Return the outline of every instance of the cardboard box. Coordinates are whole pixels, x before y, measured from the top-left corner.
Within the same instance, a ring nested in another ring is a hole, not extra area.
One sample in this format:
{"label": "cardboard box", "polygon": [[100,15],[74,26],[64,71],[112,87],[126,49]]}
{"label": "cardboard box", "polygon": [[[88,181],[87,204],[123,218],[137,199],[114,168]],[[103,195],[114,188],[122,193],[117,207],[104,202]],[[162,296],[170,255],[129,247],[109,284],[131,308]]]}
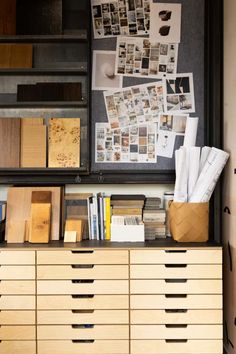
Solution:
{"label": "cardboard box", "polygon": [[208,240],[209,218],[209,203],[182,203],[172,202],[169,209],[169,217],[170,231],[173,239],[179,242],[205,242]]}

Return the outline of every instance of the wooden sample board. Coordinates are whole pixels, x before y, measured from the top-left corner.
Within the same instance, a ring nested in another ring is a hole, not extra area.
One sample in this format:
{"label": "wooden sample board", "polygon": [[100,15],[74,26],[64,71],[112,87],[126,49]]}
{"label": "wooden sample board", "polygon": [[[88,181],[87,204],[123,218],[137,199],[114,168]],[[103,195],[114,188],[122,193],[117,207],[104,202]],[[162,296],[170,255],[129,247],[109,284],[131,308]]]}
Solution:
{"label": "wooden sample board", "polygon": [[60,227],[61,195],[61,187],[12,187],[8,189],[7,205],[6,230],[6,239],[8,243],[13,243],[24,242],[25,238],[25,234],[26,228],[22,228],[18,231],[14,226],[17,222],[22,223],[20,222],[26,223],[30,219],[31,211],[31,205],[32,191],[52,191],[52,205],[51,228],[51,240],[59,240]]}
{"label": "wooden sample board", "polygon": [[16,0],[1,0],[0,3],[0,35],[15,35],[16,33]]}
{"label": "wooden sample board", "polygon": [[75,168],[80,168],[80,118],[51,118],[49,121],[49,146],[48,167],[61,168],[68,168],[66,167]]}
{"label": "wooden sample board", "polygon": [[20,118],[0,118],[0,168],[16,168],[20,167]]}
{"label": "wooden sample board", "polygon": [[34,243],[48,243],[49,241],[50,235],[50,231],[51,209],[51,204],[47,203],[32,203],[31,206],[30,226],[29,235],[29,242]]}
{"label": "wooden sample board", "polygon": [[32,68],[32,66],[33,46],[30,44],[0,44],[0,68]]}
{"label": "wooden sample board", "polygon": [[66,232],[76,232],[76,240],[77,242],[81,242],[82,240],[83,230],[84,222],[83,220],[73,219],[75,220],[69,219],[71,220],[66,220],[65,231]]}
{"label": "wooden sample board", "polygon": [[[46,167],[46,126],[42,124],[35,124],[38,122],[40,123],[41,121],[36,119],[33,125],[28,123],[31,123],[26,121],[29,119],[21,119],[21,157],[20,166],[26,168],[30,168],[39,167],[43,168]],[[33,118],[28,120],[33,122]]]}

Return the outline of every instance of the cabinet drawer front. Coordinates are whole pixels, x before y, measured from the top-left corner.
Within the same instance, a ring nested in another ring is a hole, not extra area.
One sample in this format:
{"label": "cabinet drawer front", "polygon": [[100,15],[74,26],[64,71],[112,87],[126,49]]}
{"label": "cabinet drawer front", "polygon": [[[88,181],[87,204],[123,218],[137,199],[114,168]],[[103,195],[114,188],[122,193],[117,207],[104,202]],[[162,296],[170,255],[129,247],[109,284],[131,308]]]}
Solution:
{"label": "cabinet drawer front", "polygon": [[0,269],[0,280],[14,280],[18,279],[25,280],[34,280],[35,278],[35,267],[33,266],[1,266]]}
{"label": "cabinet drawer front", "polygon": [[35,252],[33,251],[0,251],[0,265],[34,265],[35,263]]}
{"label": "cabinet drawer front", "polygon": [[6,294],[11,295],[34,295],[35,293],[35,281],[19,281],[8,280],[4,281],[0,281],[0,294],[2,295]]}
{"label": "cabinet drawer front", "polygon": [[220,249],[211,250],[205,249],[184,249],[186,250],[180,249],[182,250],[130,250],[130,260],[131,264],[222,264],[222,250]]}
{"label": "cabinet drawer front", "polygon": [[34,326],[1,326],[0,329],[0,340],[35,340],[36,336],[36,327]]}
{"label": "cabinet drawer front", "polygon": [[87,295],[92,294],[90,295],[103,294],[129,294],[129,287],[128,280],[103,280],[105,281],[96,280],[91,283],[77,283],[77,282],[58,280],[60,281],[39,280],[37,283],[37,293],[40,295],[48,295],[59,294],[64,295],[68,294],[73,295]]}
{"label": "cabinet drawer front", "polygon": [[163,295],[131,295],[130,299],[131,309],[222,309],[222,295],[188,295],[184,297],[180,296],[181,297],[170,297]]}
{"label": "cabinet drawer front", "polygon": [[173,267],[164,264],[156,265],[155,264],[147,265],[141,264],[143,265],[130,265],[130,275],[131,279],[174,279],[178,278],[193,279],[222,279],[222,265],[218,264],[198,265],[191,264],[182,266],[181,264],[177,265]]}
{"label": "cabinet drawer front", "polygon": [[132,340],[131,343],[131,354],[154,354],[158,353],[167,354],[184,354],[182,353],[189,354],[223,354],[223,345],[222,340],[188,340],[185,342],[170,342],[163,340]]}
{"label": "cabinet drawer front", "polygon": [[109,296],[111,295],[105,296],[96,295],[92,297],[62,296],[37,296],[37,308],[40,310],[79,310],[114,309],[129,309],[129,299],[128,295],[115,295]]}
{"label": "cabinet drawer front", "polygon": [[0,299],[0,310],[34,310],[35,308],[35,296],[1,296]]}
{"label": "cabinet drawer front", "polygon": [[167,280],[169,281],[161,280],[131,280],[130,285],[130,290],[131,294],[222,294],[222,280],[181,280],[181,282],[174,280]]}
{"label": "cabinet drawer front", "polygon": [[37,278],[40,279],[128,279],[129,273],[128,265],[106,265],[104,266],[100,265],[96,265],[91,268],[77,268],[76,265],[67,265],[59,266],[37,266]]}
{"label": "cabinet drawer front", "polygon": [[131,314],[131,324],[222,324],[223,318],[222,310],[162,310],[132,310],[130,316]]}
{"label": "cabinet drawer front", "polygon": [[34,341],[1,341],[0,344],[0,353],[5,354],[36,354],[36,342]]}
{"label": "cabinet drawer front", "polygon": [[181,339],[222,339],[223,330],[222,325],[187,325],[184,327],[178,328],[177,326],[172,328],[167,325],[131,325],[131,338],[136,340],[141,339],[172,339],[176,340]]}
{"label": "cabinet drawer front", "polygon": [[75,311],[70,310],[66,311],[37,311],[37,320],[38,324],[44,325],[49,324],[51,325],[74,324],[129,324],[129,314],[128,310],[91,310],[86,312],[85,310],[79,311]]}
{"label": "cabinet drawer front", "polygon": [[38,341],[38,354],[54,354],[52,353],[61,354],[105,354],[103,353],[110,354],[129,354],[129,340],[105,340],[107,341],[100,340],[89,343],[85,343],[68,341],[63,341]]}
{"label": "cabinet drawer front", "polygon": [[129,339],[129,325],[101,325],[103,326],[96,325],[90,328],[89,327],[85,328],[83,325],[80,329],[79,326],[68,326],[70,325],[65,326],[61,325],[62,326],[46,326],[48,325],[40,326],[40,324],[37,328],[37,336],[39,340],[68,340],[66,339],[73,340],[106,340],[110,339],[121,340]]}
{"label": "cabinet drawer front", "polygon": [[91,265],[98,264],[128,264],[128,250],[86,250],[81,250],[75,249],[77,250],[65,251],[37,251],[37,262],[39,265],[43,264],[47,265],[56,264],[60,265],[63,264],[87,264]]}
{"label": "cabinet drawer front", "polygon": [[0,326],[3,325],[34,325],[36,322],[36,312],[34,311],[0,311]]}

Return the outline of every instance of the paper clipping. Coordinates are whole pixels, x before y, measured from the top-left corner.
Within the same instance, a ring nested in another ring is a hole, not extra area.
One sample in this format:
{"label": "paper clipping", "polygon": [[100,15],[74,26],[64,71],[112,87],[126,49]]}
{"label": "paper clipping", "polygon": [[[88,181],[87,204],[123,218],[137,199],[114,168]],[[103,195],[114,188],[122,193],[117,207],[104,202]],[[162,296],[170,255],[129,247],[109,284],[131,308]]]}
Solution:
{"label": "paper clipping", "polygon": [[94,39],[112,37],[121,35],[126,36],[141,35],[145,35],[149,34],[150,24],[150,0],[114,0],[110,1],[106,0],[91,0],[92,14],[94,33]]}
{"label": "paper clipping", "polygon": [[138,38],[120,37],[117,39],[116,58],[116,74],[137,77],[142,77],[159,78],[167,74],[175,74],[177,70],[178,44],[169,44],[159,43],[156,41],[151,41],[147,38]]}
{"label": "paper clipping", "polygon": [[158,132],[157,151],[157,156],[169,158],[172,158],[173,156],[174,149],[176,137],[176,135],[174,132],[170,132],[166,131],[167,132],[161,131]]}
{"label": "paper clipping", "polygon": [[104,94],[107,116],[112,129],[115,129],[129,126],[137,124],[148,123],[146,122],[153,123],[158,122],[159,113],[163,112],[163,85],[162,81],[125,88],[118,91],[110,91],[104,92]]}
{"label": "paper clipping", "polygon": [[159,117],[159,129],[160,131],[164,131],[173,132],[177,134],[175,135],[184,135],[186,130],[186,126],[187,120],[189,116],[187,115],[170,115],[160,114]]}
{"label": "paper clipping", "polygon": [[159,3],[151,1],[150,10],[151,8],[150,17],[150,38],[161,42],[174,43],[180,43],[181,37],[181,4],[165,3]]}
{"label": "paper clipping", "polygon": [[93,50],[93,64],[92,87],[93,90],[104,90],[102,91],[113,89],[117,89],[122,88],[123,81],[123,77],[115,74],[115,67],[116,53],[112,51],[103,51]]}
{"label": "paper clipping", "polygon": [[96,141],[95,145],[96,151],[95,150],[96,162],[101,163],[157,163],[156,152],[156,124],[142,124],[138,126],[137,125],[120,129],[110,130],[110,123],[96,123]]}

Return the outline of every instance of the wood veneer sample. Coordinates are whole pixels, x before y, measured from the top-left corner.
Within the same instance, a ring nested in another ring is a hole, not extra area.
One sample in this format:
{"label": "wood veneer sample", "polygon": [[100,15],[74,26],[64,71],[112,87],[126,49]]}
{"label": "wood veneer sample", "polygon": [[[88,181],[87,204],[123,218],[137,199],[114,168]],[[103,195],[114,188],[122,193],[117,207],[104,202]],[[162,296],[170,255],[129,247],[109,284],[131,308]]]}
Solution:
{"label": "wood veneer sample", "polygon": [[32,66],[33,46],[29,44],[0,44],[0,68],[32,68]]}
{"label": "wood veneer sample", "polygon": [[75,168],[80,168],[80,118],[51,118],[49,121],[49,157],[48,166],[52,168],[68,168],[66,167]]}
{"label": "wood veneer sample", "polygon": [[16,168],[20,167],[20,118],[0,118],[0,168]]}
{"label": "wood veneer sample", "polygon": [[1,0],[0,3],[0,35],[15,35],[16,33],[16,0]]}
{"label": "wood veneer sample", "polygon": [[32,191],[31,203],[43,203],[50,204],[52,200],[52,192],[50,191]]}
{"label": "wood veneer sample", "polygon": [[41,168],[46,168],[46,129],[47,129],[45,125],[28,125],[22,124],[21,129],[21,155],[20,166],[23,168],[32,168],[36,167]]}
{"label": "wood veneer sample", "polygon": [[32,117],[28,117],[26,118],[21,118],[21,126],[24,125],[44,125],[44,118]]}
{"label": "wood veneer sample", "polygon": [[[7,202],[6,228],[6,239],[8,240],[14,239],[16,236],[12,230],[10,226],[15,223],[15,221],[25,221],[30,219],[31,211],[31,205],[32,191],[52,191],[52,206],[51,229],[51,240],[59,240],[60,226],[61,197],[61,187],[10,187],[8,191]],[[24,231],[18,229],[17,236],[21,239],[25,238]]]}
{"label": "wood veneer sample", "polygon": [[[24,243],[25,239],[26,225],[26,221],[23,219],[15,219],[14,221],[10,221],[8,224],[8,232],[7,243]],[[5,238],[6,240],[6,235]]]}
{"label": "wood veneer sample", "polygon": [[48,243],[50,238],[50,231],[51,209],[51,204],[47,203],[32,203],[31,206],[30,228],[29,233],[29,242],[34,243]]}
{"label": "wood veneer sample", "polygon": [[84,224],[84,220],[80,220],[76,219],[72,220],[72,219],[69,220],[70,219],[66,220],[65,231],[66,232],[71,232],[75,231],[76,233],[76,241],[78,242],[82,241],[83,230]]}

